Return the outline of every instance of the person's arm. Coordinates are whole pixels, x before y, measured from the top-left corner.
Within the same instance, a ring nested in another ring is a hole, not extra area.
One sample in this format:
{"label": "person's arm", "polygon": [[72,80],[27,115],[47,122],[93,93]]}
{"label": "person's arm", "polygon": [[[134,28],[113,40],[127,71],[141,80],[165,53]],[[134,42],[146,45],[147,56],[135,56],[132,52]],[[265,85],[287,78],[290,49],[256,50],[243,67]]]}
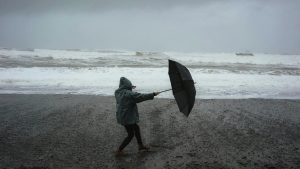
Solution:
{"label": "person's arm", "polygon": [[131,96],[135,103],[144,102],[142,101],[151,100],[155,97],[154,96],[158,95],[158,93],[154,92],[153,93],[143,94],[135,92],[133,92],[132,91]]}

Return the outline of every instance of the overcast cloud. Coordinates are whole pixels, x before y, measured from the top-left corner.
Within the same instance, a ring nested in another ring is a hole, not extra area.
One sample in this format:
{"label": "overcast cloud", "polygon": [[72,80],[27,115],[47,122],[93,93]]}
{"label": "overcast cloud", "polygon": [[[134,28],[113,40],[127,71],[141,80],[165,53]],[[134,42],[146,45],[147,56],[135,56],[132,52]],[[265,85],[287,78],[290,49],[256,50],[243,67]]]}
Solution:
{"label": "overcast cloud", "polygon": [[0,46],[4,47],[27,48],[41,48],[62,49],[67,48],[112,49],[142,50],[151,51],[174,51],[197,52],[228,52],[245,51],[275,53],[300,53],[300,0],[188,0],[84,0],[80,1],[72,0],[0,0]]}

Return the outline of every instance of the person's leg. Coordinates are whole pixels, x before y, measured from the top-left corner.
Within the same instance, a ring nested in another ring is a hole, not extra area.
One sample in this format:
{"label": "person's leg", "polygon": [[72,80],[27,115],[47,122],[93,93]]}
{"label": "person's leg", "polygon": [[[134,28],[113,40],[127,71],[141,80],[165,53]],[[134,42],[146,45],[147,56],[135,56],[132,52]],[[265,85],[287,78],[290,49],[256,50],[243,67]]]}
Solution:
{"label": "person's leg", "polygon": [[136,124],[133,125],[134,131],[134,132],[137,142],[139,146],[143,146],[142,139],[141,138],[140,129],[138,125]]}
{"label": "person's leg", "polygon": [[136,124],[134,124],[134,130],[135,136],[137,140],[139,146],[139,150],[149,150],[149,147],[144,146],[142,142],[140,131],[140,129],[138,125]]}
{"label": "person's leg", "polygon": [[134,130],[133,125],[126,125],[124,126],[128,134],[128,136],[124,139],[122,143],[119,147],[118,151],[122,151],[130,142],[134,136]]}

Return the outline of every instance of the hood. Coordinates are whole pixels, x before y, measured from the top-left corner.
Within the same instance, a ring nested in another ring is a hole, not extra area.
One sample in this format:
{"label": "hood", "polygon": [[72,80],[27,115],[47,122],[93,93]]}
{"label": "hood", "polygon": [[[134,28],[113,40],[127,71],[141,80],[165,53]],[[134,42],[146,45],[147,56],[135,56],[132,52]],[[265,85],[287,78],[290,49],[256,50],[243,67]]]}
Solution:
{"label": "hood", "polygon": [[125,89],[132,90],[132,86],[133,88],[131,81],[124,77],[121,77],[120,80],[119,85],[119,89]]}

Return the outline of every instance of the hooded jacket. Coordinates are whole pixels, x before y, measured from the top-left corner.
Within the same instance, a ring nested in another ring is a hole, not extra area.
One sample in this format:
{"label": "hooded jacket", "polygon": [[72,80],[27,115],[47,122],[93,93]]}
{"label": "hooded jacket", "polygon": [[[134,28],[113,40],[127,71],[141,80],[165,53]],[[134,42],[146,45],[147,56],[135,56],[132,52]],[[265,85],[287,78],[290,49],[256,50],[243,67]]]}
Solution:
{"label": "hooded jacket", "polygon": [[155,94],[151,93],[147,94],[143,94],[135,92],[132,91],[132,83],[127,78],[123,77],[120,78],[119,88],[115,91],[116,105],[117,113],[116,111],[117,122],[122,125],[134,124],[139,122],[139,116],[138,112],[137,103],[144,101],[153,99]]}

